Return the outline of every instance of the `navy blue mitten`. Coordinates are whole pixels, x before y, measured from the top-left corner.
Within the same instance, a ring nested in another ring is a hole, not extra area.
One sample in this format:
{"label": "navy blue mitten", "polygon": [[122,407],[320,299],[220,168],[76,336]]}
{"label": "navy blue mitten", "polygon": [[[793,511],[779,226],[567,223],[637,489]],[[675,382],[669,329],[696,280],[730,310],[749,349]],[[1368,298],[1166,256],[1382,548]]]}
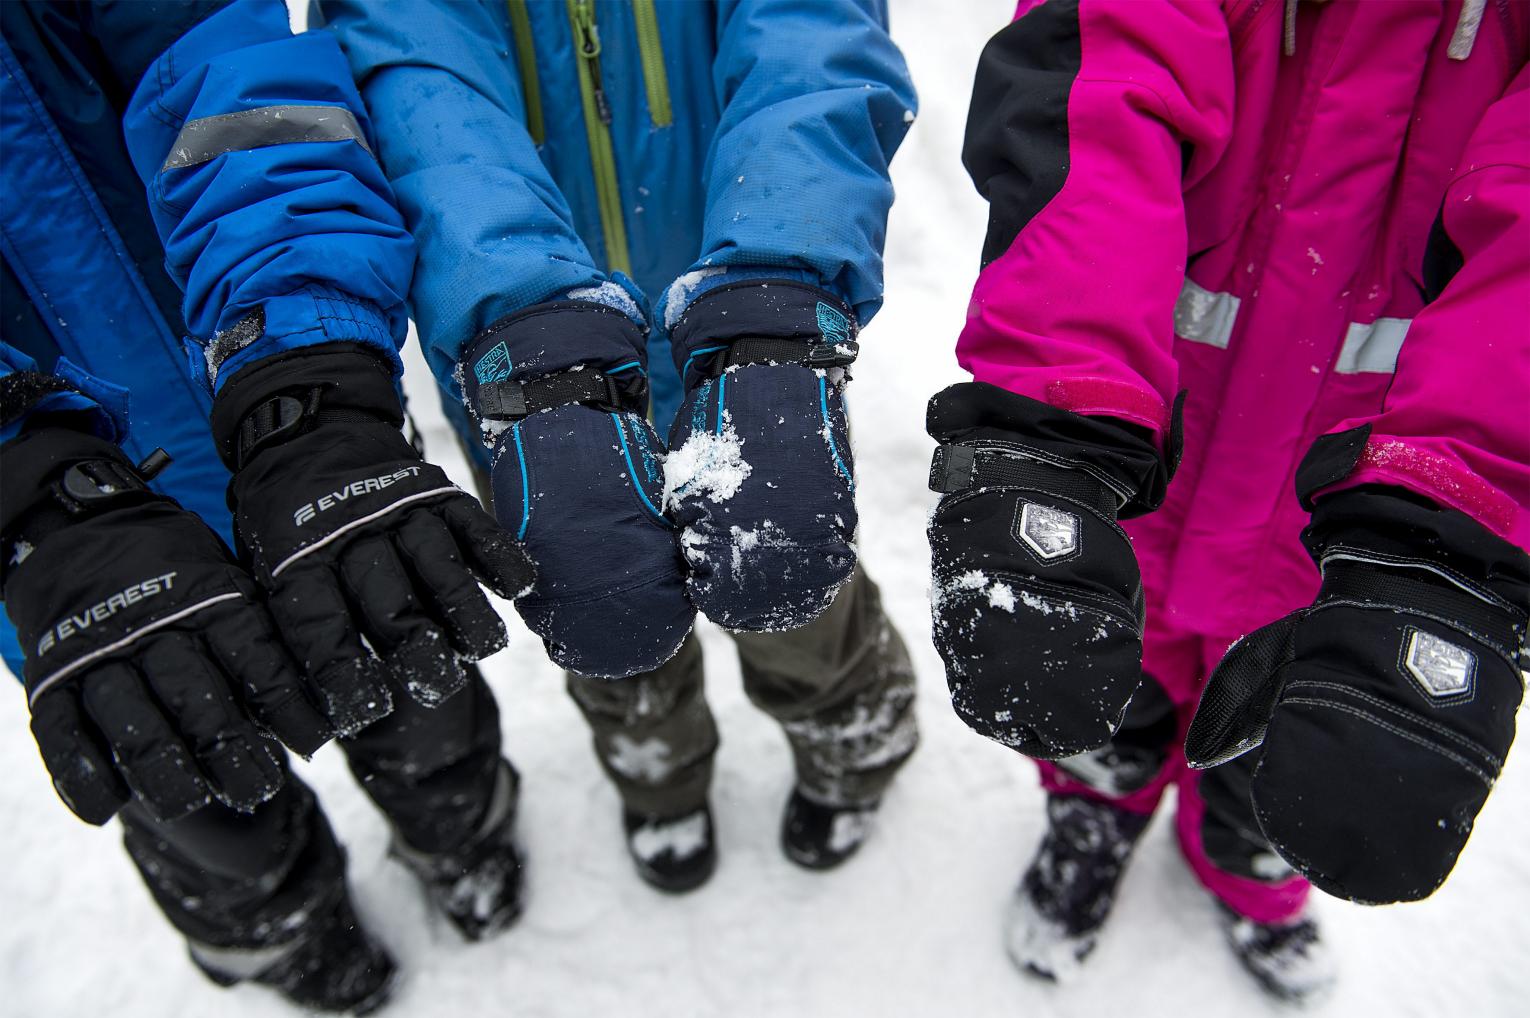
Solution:
{"label": "navy blue mitten", "polygon": [[676,652],[693,625],[694,611],[685,596],[683,563],[677,549],[674,528],[662,513],[663,473],[662,446],[645,416],[646,381],[641,358],[643,335],[629,317],[607,305],[585,301],[559,301],[534,306],[496,323],[471,345],[461,367],[465,401],[491,450],[494,513],[536,564],[536,585],[515,604],[525,623],[543,639],[552,660],[570,671],[597,677],[622,677],[654,669]]}
{"label": "navy blue mitten", "polygon": [[688,588],[694,605],[715,623],[734,631],[773,631],[804,626],[825,610],[854,569],[857,518],[844,397],[848,365],[855,359],[857,325],[849,308],[829,293],[796,281],[753,280],[720,286],[693,301],[672,331],[672,341],[687,391],[670,435],[665,508],[682,529],[680,542],[689,570]]}

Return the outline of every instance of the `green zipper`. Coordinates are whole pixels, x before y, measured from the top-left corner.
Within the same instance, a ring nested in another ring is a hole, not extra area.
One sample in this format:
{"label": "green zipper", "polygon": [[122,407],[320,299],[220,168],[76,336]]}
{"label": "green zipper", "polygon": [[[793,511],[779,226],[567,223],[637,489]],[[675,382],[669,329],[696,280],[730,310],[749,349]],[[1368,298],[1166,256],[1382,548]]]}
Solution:
{"label": "green zipper", "polygon": [[630,260],[610,128],[611,110],[603,86],[600,59],[601,47],[595,17],[593,0],[567,0],[578,64],[578,76],[607,257],[608,267],[631,275]]}
{"label": "green zipper", "polygon": [[650,114],[654,127],[665,127],[673,124],[673,114],[660,34],[654,0],[632,0],[633,11]]}
{"label": "green zipper", "polygon": [[540,147],[546,141],[546,135],[537,69],[535,51],[527,4],[528,0],[507,0],[527,116],[527,128],[535,145]]}

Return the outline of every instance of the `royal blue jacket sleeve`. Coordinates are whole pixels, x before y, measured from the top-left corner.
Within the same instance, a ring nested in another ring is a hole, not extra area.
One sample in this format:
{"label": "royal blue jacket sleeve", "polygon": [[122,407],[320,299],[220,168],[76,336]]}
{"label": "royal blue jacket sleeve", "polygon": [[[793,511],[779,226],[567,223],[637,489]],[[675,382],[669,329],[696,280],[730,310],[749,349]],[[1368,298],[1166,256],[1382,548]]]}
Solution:
{"label": "royal blue jacket sleeve", "polygon": [[372,126],[334,37],[324,31],[293,36],[280,0],[237,0],[193,27],[149,66],[132,98],[123,123],[131,156],[146,186],[171,277],[185,290],[184,317],[192,339],[204,346],[212,386],[246,364],[297,347],[340,340],[369,344],[401,370],[397,352],[407,332],[406,302],[415,250],[378,159]]}
{"label": "royal blue jacket sleeve", "polygon": [[833,3],[792,0],[719,0],[713,78],[721,118],[705,163],[706,204],[702,248],[691,272],[677,281],[661,304],[670,327],[690,301],[710,289],[750,274],[786,276],[819,285],[842,298],[865,324],[882,304],[883,252],[887,218],[894,197],[888,166],[916,114],[916,94],[904,59],[890,36],[885,0],[837,0]]}
{"label": "royal blue jacket sleeve", "polygon": [[22,433],[33,414],[66,415],[85,430],[109,441],[120,441],[127,432],[126,393],[90,375],[61,358],[52,372],[43,372],[32,358],[0,339],[0,444],[10,440]]}

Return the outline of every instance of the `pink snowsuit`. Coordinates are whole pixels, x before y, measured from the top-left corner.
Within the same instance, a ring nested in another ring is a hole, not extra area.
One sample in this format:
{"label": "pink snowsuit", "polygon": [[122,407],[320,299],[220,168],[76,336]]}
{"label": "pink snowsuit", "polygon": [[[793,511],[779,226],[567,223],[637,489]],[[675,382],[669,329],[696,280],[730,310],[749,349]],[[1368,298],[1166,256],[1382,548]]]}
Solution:
{"label": "pink snowsuit", "polygon": [[[1014,87],[1013,108],[974,109],[969,135],[983,118],[999,118],[1003,151],[1030,185],[1017,210],[1000,209],[1001,180],[977,181],[995,205],[986,255],[956,352],[974,378],[1082,414],[1111,416],[1151,428],[1163,439],[1174,394],[1186,388],[1184,459],[1162,509],[1128,524],[1148,595],[1144,669],[1171,694],[1186,725],[1209,672],[1232,640],[1312,601],[1319,575],[1297,538],[1308,517],[1294,497],[1294,469],[1317,437],[1369,424],[1372,429],[1355,470],[1326,491],[1370,482],[1398,486],[1466,513],[1503,538],[1530,548],[1530,3],[1516,1],[1416,0],[1158,2],[1055,0],[1022,4],[1012,33],[1035,21],[1036,47],[1077,47]],[[1308,888],[1298,877],[1262,883],[1217,870],[1200,844],[1199,776],[1174,758],[1152,786],[1122,801],[1126,808],[1151,812],[1169,783],[1179,784],[1179,842],[1199,879],[1237,912],[1268,922],[1299,912]],[[1038,95],[1054,88],[1066,121],[1063,142],[1038,128]],[[1043,764],[1047,788],[1094,793]]]}

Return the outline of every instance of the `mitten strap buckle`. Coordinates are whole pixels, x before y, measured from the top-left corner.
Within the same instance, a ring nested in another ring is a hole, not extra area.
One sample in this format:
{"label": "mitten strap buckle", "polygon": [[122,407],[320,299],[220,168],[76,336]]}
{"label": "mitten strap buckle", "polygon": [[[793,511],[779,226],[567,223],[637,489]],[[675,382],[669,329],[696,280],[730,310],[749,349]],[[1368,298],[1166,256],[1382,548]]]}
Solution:
{"label": "mitten strap buckle", "polygon": [[750,337],[733,341],[712,362],[708,374],[717,376],[731,367],[760,364],[795,364],[813,369],[848,368],[856,359],[859,352],[859,343],[848,338],[838,342],[805,342],[801,340],[763,337]]}
{"label": "mitten strap buckle", "polygon": [[636,383],[626,384],[600,370],[585,368],[551,375],[523,382],[504,379],[481,385],[477,391],[477,411],[483,419],[499,421],[518,421],[543,410],[577,404],[608,411],[639,410],[646,396],[646,385],[639,374]]}

